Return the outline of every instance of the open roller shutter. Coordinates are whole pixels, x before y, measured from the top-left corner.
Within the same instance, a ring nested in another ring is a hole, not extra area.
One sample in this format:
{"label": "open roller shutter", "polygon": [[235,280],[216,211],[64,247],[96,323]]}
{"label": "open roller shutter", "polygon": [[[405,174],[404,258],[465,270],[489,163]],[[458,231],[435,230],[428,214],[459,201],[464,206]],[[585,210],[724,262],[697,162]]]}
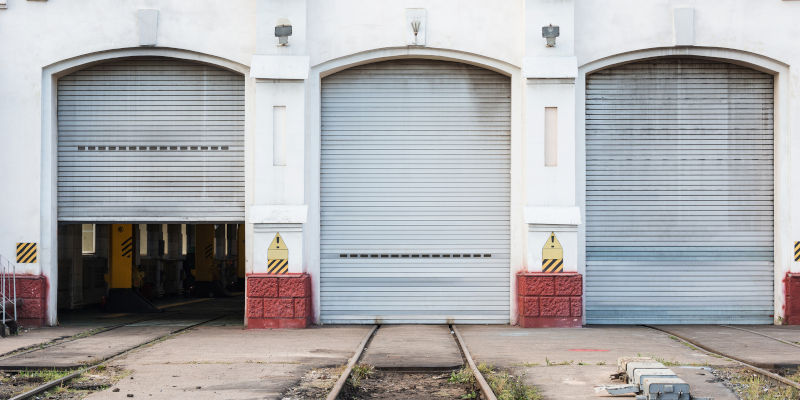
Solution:
{"label": "open roller shutter", "polygon": [[665,59],[634,63],[597,72],[588,77],[586,96],[586,223],[587,256],[586,322],[590,324],[637,323],[772,323],[773,306],[773,76],[740,66],[696,59]]}
{"label": "open roller shutter", "polygon": [[321,320],[326,323],[431,323],[464,322],[508,323],[509,317],[510,79],[480,68],[448,62],[416,60],[382,62],[349,69],[323,79],[322,90],[321,231]]}
{"label": "open roller shutter", "polygon": [[206,65],[161,58],[135,58],[99,64],[60,78],[58,84],[58,220],[63,221],[239,221],[244,219],[244,80],[243,75]]}

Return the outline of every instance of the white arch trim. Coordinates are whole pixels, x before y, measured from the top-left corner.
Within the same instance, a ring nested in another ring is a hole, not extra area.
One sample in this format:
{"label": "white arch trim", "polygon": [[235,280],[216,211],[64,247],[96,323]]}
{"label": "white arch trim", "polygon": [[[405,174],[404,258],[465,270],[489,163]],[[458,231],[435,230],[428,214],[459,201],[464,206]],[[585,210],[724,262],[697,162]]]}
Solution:
{"label": "white arch trim", "polygon": [[[754,53],[734,49],[707,47],[669,47],[638,50],[607,56],[581,64],[576,82],[576,187],[577,199],[583,221],[585,221],[586,194],[585,190],[586,176],[585,160],[586,156],[585,139],[585,88],[587,75],[600,70],[633,62],[666,57],[697,57],[740,65],[773,75],[775,80],[774,109],[774,280],[774,322],[779,324],[784,316],[785,292],[783,280],[791,262],[790,255],[792,250],[790,209],[791,205],[790,170],[790,88],[789,65],[780,61]],[[585,275],[586,255],[585,225],[580,225],[579,230],[579,272]]]}
{"label": "white arch trim", "polygon": [[[40,231],[41,233],[39,254],[42,274],[48,279],[49,287],[47,291],[47,312],[46,325],[57,325],[57,304],[58,282],[57,255],[57,159],[57,81],[60,77],[92,65],[126,57],[154,56],[171,58],[207,64],[226,69],[248,76],[249,72],[248,66],[224,58],[197,52],[172,48],[143,47],[114,49],[81,55],[50,64],[42,68],[42,79],[41,150]],[[250,129],[246,126],[245,130],[246,142],[250,140]],[[247,87],[245,91],[246,97],[250,91]],[[246,151],[246,166],[249,155]],[[246,193],[252,191],[246,186]],[[249,85],[249,80],[245,79],[246,85]]]}
{"label": "white arch trim", "polygon": [[422,47],[399,47],[369,50],[329,60],[316,64],[311,67],[305,90],[306,97],[305,142],[305,196],[309,209],[308,220],[304,228],[304,258],[308,272],[312,277],[312,290],[315,316],[315,320],[319,322],[320,312],[320,203],[321,111],[321,80],[325,77],[352,67],[382,61],[404,59],[423,59],[455,62],[473,65],[507,76],[511,81],[511,238],[510,246],[511,258],[509,269],[510,278],[510,319],[513,324],[516,318],[516,286],[513,278],[518,269],[524,266],[526,253],[527,227],[524,223],[523,213],[524,205],[524,167],[523,96],[525,84],[520,67],[507,62],[466,52],[445,49]]}

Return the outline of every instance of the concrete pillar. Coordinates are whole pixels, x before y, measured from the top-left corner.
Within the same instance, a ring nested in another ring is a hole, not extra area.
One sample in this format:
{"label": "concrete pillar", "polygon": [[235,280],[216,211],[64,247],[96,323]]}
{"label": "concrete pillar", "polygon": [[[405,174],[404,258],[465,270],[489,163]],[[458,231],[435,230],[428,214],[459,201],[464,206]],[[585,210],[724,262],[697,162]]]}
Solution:
{"label": "concrete pillar", "polygon": [[[255,79],[255,111],[253,204],[247,209],[248,223],[253,224],[253,236],[246,238],[252,251],[252,268],[247,269],[246,294],[247,302],[245,323],[250,328],[290,327],[294,328],[305,327],[311,320],[310,282],[303,259],[303,227],[308,213],[304,195],[305,173],[305,92],[309,69],[309,58],[306,54],[306,0],[259,0],[257,12],[258,43],[251,65],[251,77]],[[279,232],[288,251],[288,274],[275,279],[273,275],[267,276],[268,247]],[[291,24],[292,32],[287,45],[280,45],[274,34],[275,26]]]}
{"label": "concrete pillar", "polygon": [[[528,272],[517,276],[518,322],[525,327],[548,326],[580,326],[582,319],[581,297],[573,295],[555,300],[549,294],[535,293],[536,286],[528,283],[542,279],[554,279],[552,274],[542,274],[543,249],[551,233],[555,234],[563,249],[563,277],[556,278],[571,282],[575,293],[581,292],[582,272],[578,260],[578,232],[581,216],[576,200],[575,83],[577,76],[577,60],[574,54],[574,0],[555,1],[541,0],[527,0],[525,20],[526,32],[525,55],[523,62],[523,75],[526,80],[525,140],[526,144],[526,197],[525,220],[528,226],[527,260]],[[539,296],[545,296],[548,302],[557,301],[571,306],[562,308],[563,314],[544,317],[536,307],[540,306]],[[543,36],[543,27],[558,27],[559,35],[551,45]]]}

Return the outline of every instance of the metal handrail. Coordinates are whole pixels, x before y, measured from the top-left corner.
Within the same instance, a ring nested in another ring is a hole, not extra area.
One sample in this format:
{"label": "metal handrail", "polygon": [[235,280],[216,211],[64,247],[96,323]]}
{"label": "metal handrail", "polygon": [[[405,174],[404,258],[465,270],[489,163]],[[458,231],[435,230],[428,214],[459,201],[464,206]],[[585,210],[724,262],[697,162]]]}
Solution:
{"label": "metal handrail", "polygon": [[[0,316],[2,319],[0,329],[5,329],[7,322],[12,321],[16,322],[18,317],[17,312],[17,299],[16,276],[16,265],[0,254]],[[13,318],[10,317],[7,309],[9,304],[13,307]]]}

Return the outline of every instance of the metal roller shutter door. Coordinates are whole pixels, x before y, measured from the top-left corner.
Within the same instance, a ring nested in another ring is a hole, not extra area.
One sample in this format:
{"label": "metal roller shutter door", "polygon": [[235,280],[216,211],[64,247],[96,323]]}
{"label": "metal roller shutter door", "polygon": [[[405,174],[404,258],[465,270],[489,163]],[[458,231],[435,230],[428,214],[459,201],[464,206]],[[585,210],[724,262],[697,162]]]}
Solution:
{"label": "metal roller shutter door", "polygon": [[60,78],[58,84],[58,220],[63,221],[220,221],[240,221],[244,219],[244,80],[243,75],[206,65],[161,58],[135,58],[96,65]]}
{"label": "metal roller shutter door", "polygon": [[504,323],[509,322],[510,79],[480,68],[448,62],[416,60],[382,62],[349,69],[325,78],[322,85],[321,226],[321,318],[324,323],[434,323],[461,322]]}
{"label": "metal roller shutter door", "polygon": [[772,323],[773,305],[773,76],[736,65],[696,59],[664,59],[634,63],[594,73],[587,78],[586,107],[586,239],[587,253],[586,322],[592,324]]}

